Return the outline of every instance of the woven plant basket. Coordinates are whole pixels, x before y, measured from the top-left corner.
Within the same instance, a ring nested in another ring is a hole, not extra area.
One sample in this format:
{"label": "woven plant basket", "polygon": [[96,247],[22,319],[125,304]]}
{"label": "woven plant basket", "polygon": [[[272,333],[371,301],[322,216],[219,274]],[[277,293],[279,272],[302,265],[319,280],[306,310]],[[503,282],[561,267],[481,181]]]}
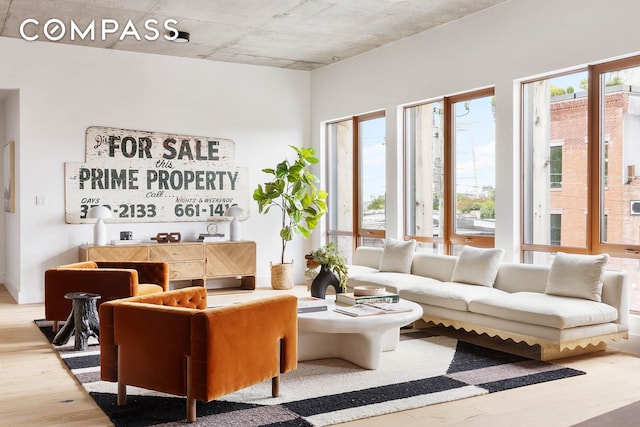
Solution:
{"label": "woven plant basket", "polygon": [[284,290],[293,288],[294,282],[294,266],[293,259],[291,263],[275,264],[271,263],[271,284],[273,289]]}

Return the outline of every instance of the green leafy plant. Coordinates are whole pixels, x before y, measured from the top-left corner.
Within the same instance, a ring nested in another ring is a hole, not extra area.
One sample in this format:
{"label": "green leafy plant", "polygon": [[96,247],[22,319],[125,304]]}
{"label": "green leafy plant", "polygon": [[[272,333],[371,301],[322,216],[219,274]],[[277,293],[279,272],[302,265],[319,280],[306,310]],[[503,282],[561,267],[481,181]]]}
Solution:
{"label": "green leafy plant", "polygon": [[297,159],[292,163],[287,160],[278,163],[276,167],[263,169],[263,172],[273,176],[272,180],[258,185],[253,194],[253,198],[258,204],[259,213],[267,214],[274,207],[281,210],[281,223],[280,236],[282,241],[281,254],[281,263],[284,263],[287,242],[291,241],[295,235],[300,235],[306,239],[317,225],[319,220],[326,212],[326,204],[327,192],[316,187],[318,178],[308,170],[310,166],[318,162],[313,148],[301,148],[290,146],[297,153]]}
{"label": "green leafy plant", "polygon": [[339,279],[342,292],[346,292],[346,284],[348,276],[348,268],[346,264],[346,258],[338,254],[337,245],[333,242],[331,242],[326,245],[319,248],[313,251],[307,257],[307,265],[309,266],[309,260],[312,260],[321,266],[323,266],[328,270],[333,272]]}

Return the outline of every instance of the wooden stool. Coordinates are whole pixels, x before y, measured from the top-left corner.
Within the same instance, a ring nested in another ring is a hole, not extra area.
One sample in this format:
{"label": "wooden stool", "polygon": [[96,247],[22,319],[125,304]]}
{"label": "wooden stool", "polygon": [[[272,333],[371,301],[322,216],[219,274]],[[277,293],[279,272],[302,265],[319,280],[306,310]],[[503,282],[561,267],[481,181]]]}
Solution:
{"label": "wooden stool", "polygon": [[67,343],[72,333],[75,337],[74,350],[86,350],[89,336],[93,336],[99,339],[99,321],[96,302],[101,296],[97,294],[82,292],[73,292],[65,294],[65,299],[72,299],[72,309],[67,320],[62,328],[55,336],[53,342],[54,345],[63,345]]}

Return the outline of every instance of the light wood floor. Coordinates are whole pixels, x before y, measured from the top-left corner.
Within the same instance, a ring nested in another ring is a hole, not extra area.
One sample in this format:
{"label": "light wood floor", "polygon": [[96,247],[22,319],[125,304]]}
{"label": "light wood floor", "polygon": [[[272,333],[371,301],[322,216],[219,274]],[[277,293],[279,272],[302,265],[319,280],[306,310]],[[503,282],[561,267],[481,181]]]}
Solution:
{"label": "light wood floor", "polygon": [[[640,400],[640,359],[638,355],[617,350],[609,350],[592,355],[561,360],[562,365],[585,371],[587,375],[421,408],[344,424],[355,427],[400,426],[506,426],[570,426],[574,424]],[[110,426],[109,420],[67,371],[32,320],[44,317],[43,304],[18,305],[2,285],[0,285],[0,426]],[[222,295],[210,293],[210,301],[222,302],[252,298],[277,291],[267,288],[258,288],[257,292],[240,294]],[[301,285],[292,291],[298,294],[306,292]],[[286,377],[282,378],[282,387],[286,387]]]}

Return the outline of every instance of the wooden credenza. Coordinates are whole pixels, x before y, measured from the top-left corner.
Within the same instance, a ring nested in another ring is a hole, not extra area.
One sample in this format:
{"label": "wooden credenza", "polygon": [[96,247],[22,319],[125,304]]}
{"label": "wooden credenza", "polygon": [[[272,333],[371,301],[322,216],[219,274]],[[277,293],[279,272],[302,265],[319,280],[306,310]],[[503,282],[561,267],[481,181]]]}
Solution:
{"label": "wooden credenza", "polygon": [[185,280],[191,280],[194,284],[205,285],[206,279],[233,278],[240,278],[240,289],[254,290],[256,279],[256,244],[252,241],[225,241],[221,242],[149,243],[126,245],[104,246],[82,245],[80,249],[80,261],[163,261],[169,264],[170,281]]}

